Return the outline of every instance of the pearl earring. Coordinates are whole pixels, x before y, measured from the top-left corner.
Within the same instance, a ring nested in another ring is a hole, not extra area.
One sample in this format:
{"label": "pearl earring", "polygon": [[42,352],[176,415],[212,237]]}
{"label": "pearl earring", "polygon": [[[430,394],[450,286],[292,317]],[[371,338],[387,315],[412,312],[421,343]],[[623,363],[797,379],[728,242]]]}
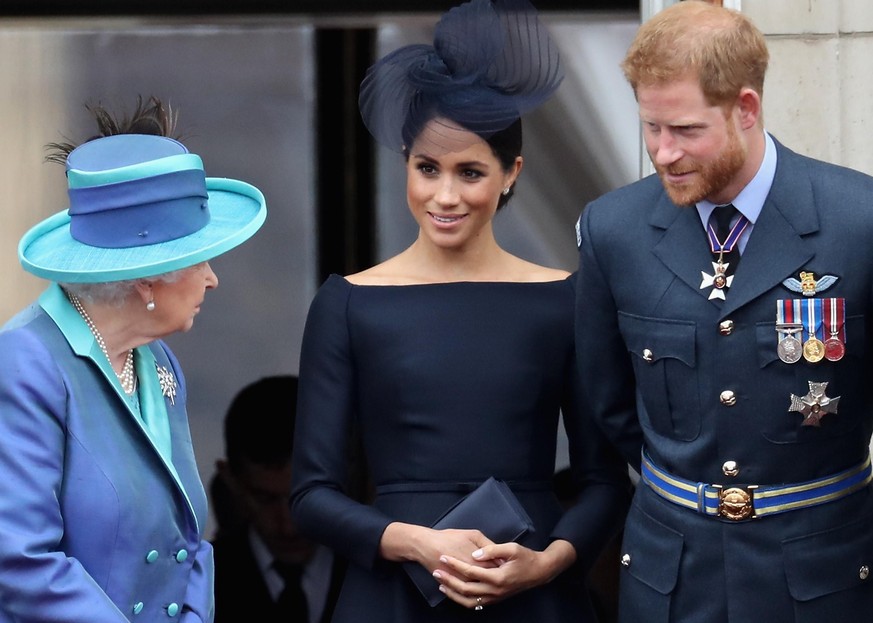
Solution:
{"label": "pearl earring", "polygon": [[150,312],[154,311],[154,310],[156,306],[154,301],[153,299],[146,303],[146,310]]}
{"label": "pearl earring", "polygon": [[510,191],[510,187],[507,187],[502,190],[502,195],[506,196],[507,195],[508,195]]}

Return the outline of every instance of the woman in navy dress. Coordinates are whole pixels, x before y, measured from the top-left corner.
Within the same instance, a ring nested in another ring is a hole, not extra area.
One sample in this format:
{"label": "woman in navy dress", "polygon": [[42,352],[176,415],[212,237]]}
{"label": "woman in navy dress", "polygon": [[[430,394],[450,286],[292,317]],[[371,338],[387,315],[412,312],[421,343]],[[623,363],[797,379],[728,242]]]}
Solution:
{"label": "woman in navy dress", "polygon": [[[293,512],[300,529],[351,561],[334,617],[334,622],[379,623],[477,620],[582,623],[596,620],[583,585],[585,573],[620,525],[628,500],[627,467],[588,419],[579,398],[573,342],[574,277],[566,271],[533,264],[507,252],[496,242],[491,221],[508,200],[522,168],[520,116],[551,96],[562,80],[556,51],[527,1],[474,0],[449,11],[437,24],[434,46],[405,46],[382,59],[369,70],[360,94],[361,115],[374,137],[406,157],[408,206],[420,229],[417,239],[402,253],[358,274],[328,277],[312,303],[303,339],[294,459]],[[494,543],[477,530],[434,530],[429,527],[468,491],[491,476],[507,482],[531,518],[535,529],[516,542]],[[577,503],[565,512],[551,488],[560,414],[569,437],[571,464],[580,492]],[[366,505],[347,495],[349,441],[352,430],[359,430],[375,497]],[[431,607],[405,572],[410,564],[422,566],[447,598]]]}

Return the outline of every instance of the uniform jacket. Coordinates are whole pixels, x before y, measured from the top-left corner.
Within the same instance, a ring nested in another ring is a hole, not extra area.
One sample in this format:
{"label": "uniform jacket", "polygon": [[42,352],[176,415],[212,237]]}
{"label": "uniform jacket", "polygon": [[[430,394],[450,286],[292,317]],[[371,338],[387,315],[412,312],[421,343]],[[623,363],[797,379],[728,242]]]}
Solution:
{"label": "uniform jacket", "polygon": [[[107,623],[173,621],[196,623],[212,621],[213,562],[211,545],[200,537],[207,517],[206,498],[195,463],[187,420],[185,383],[178,361],[160,340],[142,348],[176,379],[175,396],[165,398],[172,443],[170,465],[152,442],[142,423],[94,361],[100,349],[74,349],[51,315],[36,305],[0,333],[0,613],[0,622]],[[73,310],[55,285],[40,300],[61,317]]]}
{"label": "uniform jacket", "polygon": [[[577,347],[590,410],[630,462],[638,467],[643,443],[656,464],[687,480],[725,485],[794,483],[827,476],[865,460],[873,424],[873,383],[871,350],[873,301],[873,180],[864,174],[797,155],[777,142],[777,165],[774,182],[746,246],[725,301],[707,299],[711,288],[701,289],[702,271],[711,272],[712,255],[696,209],[674,206],[655,175],[603,196],[586,207],[579,222],[580,266],[577,293]],[[628,557],[622,579],[622,621],[733,622],[843,620],[873,608],[873,586],[863,569],[873,563],[873,509],[868,488],[841,501],[735,524],[700,515],[654,496],[641,485],[628,519],[623,548]],[[777,355],[776,309],[778,299],[806,298],[786,285],[797,282],[801,271],[812,272],[820,284],[836,281],[814,296],[845,298],[847,352],[840,361],[783,363]],[[803,414],[789,410],[792,395],[803,397],[810,391],[809,382],[827,383],[826,396],[839,399],[838,412],[823,415],[819,426],[802,426]],[[724,474],[728,460],[739,466],[736,477]]]}
{"label": "uniform jacket", "polygon": [[[222,534],[214,541],[216,568],[216,623],[306,623],[293,621],[283,621],[268,588],[262,571],[252,550],[248,527],[244,526]],[[327,585],[327,602],[318,619],[319,623],[329,623],[342,580],[343,565],[335,558],[331,563],[330,574],[323,579]]]}

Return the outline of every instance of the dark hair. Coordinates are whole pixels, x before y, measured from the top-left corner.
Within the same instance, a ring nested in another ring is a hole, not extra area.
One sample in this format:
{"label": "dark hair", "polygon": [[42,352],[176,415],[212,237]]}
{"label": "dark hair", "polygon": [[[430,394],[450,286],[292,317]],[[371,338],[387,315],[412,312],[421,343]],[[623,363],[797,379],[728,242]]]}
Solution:
{"label": "dark hair", "polygon": [[[495,155],[501,163],[505,171],[509,171],[514,164],[517,157],[521,155],[522,145],[522,123],[520,118],[505,129],[499,131],[484,139],[489,145]],[[514,182],[507,193],[500,195],[498,202],[498,210],[505,206],[514,194],[515,186]]]}
{"label": "dark hair", "polygon": [[224,422],[225,453],[231,472],[240,473],[245,462],[272,467],[280,467],[290,461],[292,452],[298,381],[296,376],[278,375],[263,378],[248,385],[239,391],[230,404]]}

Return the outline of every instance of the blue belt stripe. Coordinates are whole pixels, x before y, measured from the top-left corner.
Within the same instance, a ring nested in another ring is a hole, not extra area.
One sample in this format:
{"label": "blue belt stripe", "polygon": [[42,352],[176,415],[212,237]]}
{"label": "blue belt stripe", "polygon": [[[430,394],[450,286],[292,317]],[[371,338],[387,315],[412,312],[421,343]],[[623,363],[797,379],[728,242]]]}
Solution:
{"label": "blue belt stripe", "polygon": [[[831,476],[797,484],[778,486],[761,486],[754,488],[752,493],[754,516],[769,515],[826,503],[845,496],[865,486],[873,480],[873,469],[870,455],[862,464]],[[692,482],[676,477],[655,465],[644,451],[642,456],[641,479],[660,496],[676,504],[707,515],[717,516],[719,507],[719,489],[709,484]]]}

